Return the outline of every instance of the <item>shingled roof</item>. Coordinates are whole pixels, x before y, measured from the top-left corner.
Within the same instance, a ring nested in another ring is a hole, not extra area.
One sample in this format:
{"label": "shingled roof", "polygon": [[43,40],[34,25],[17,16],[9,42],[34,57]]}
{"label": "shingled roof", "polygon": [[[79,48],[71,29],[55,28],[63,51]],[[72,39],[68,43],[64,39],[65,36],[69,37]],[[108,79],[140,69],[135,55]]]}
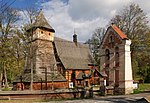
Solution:
{"label": "shingled roof", "polygon": [[43,14],[42,10],[41,10],[36,18],[35,22],[33,24],[33,28],[44,28],[50,31],[55,32],[55,30],[50,26],[45,17]]}
{"label": "shingled roof", "polygon": [[89,69],[89,68],[88,64],[92,64],[94,63],[94,59],[92,57],[90,53],[90,51],[87,45],[81,43],[77,43],[77,44],[71,41],[69,41],[55,37],[54,41],[56,48],[58,54],[61,61],[65,68],[66,69]]}

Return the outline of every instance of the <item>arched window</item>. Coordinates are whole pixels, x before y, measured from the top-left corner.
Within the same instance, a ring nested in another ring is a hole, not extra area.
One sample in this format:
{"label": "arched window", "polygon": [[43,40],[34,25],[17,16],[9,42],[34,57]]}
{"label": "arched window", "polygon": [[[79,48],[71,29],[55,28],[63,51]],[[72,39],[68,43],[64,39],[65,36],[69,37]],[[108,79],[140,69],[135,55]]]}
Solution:
{"label": "arched window", "polygon": [[109,42],[110,48],[113,48],[114,46],[114,35],[110,35],[112,36],[109,36]]}
{"label": "arched window", "polygon": [[107,73],[106,84],[108,87],[109,83],[109,63],[110,57],[110,53],[109,49],[106,49],[105,52],[105,65],[106,63],[105,68],[106,68],[105,71],[106,75]]}
{"label": "arched window", "polygon": [[[115,67],[119,67],[119,47],[115,47]],[[118,87],[119,85],[119,70],[120,69],[116,68],[115,73],[115,86]]]}
{"label": "arched window", "polygon": [[106,49],[105,54],[105,65],[106,63],[105,67],[109,67],[110,54],[110,53],[109,49]]}
{"label": "arched window", "polygon": [[115,47],[115,66],[118,67],[119,65],[119,47]]}
{"label": "arched window", "polygon": [[110,36],[109,37],[109,43],[114,43],[114,36],[112,35]]}

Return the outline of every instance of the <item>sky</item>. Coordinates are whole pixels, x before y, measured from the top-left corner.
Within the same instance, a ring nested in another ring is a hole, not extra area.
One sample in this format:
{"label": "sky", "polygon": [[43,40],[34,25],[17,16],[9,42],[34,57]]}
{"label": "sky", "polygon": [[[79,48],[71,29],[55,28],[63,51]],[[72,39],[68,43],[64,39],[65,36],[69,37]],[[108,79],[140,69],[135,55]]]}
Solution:
{"label": "sky", "polygon": [[[58,38],[59,37],[69,40],[72,40],[72,36],[74,32],[75,31],[78,36],[78,41],[83,42],[84,42],[89,39],[96,28],[102,27],[106,27],[106,26],[112,17],[115,15],[127,5],[133,2],[139,5],[144,11],[147,15],[148,16],[148,20],[150,20],[150,8],[149,10],[150,4],[150,0],[16,0],[11,6],[24,10],[29,7],[33,7],[33,6],[39,9],[42,9],[43,12],[50,25],[54,28],[56,32],[55,34]],[[22,22],[25,22],[26,21],[26,17],[25,17],[22,12],[22,21],[21,20],[19,24],[23,24]],[[8,1],[14,1],[12,0],[5,0]]]}

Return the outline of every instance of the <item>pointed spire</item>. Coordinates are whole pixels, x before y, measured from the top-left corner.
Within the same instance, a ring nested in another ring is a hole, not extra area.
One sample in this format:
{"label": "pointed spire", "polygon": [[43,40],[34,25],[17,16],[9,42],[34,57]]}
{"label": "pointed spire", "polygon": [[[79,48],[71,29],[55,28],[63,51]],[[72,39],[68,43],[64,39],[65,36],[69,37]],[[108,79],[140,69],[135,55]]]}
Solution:
{"label": "pointed spire", "polygon": [[74,29],[74,34],[76,34],[75,27]]}
{"label": "pointed spire", "polygon": [[42,9],[40,9],[40,11],[36,18],[36,19],[33,25],[35,26],[33,27],[39,27],[47,29],[53,32],[55,32],[55,30],[50,26],[45,17],[42,11]]}

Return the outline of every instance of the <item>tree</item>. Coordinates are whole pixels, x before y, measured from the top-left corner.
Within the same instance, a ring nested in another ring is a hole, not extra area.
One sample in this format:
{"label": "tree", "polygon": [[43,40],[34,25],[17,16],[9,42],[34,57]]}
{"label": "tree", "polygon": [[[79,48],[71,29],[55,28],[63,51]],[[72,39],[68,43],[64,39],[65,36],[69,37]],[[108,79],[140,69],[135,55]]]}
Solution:
{"label": "tree", "polygon": [[148,22],[147,17],[145,13],[143,11],[139,6],[139,5],[132,3],[130,5],[126,7],[121,11],[119,15],[117,15],[113,18],[111,19],[110,23],[114,23],[117,26],[126,34],[128,38],[132,40],[132,44],[131,49],[132,52],[136,51],[138,46],[142,46],[142,42],[146,39],[148,38],[144,38],[146,33],[147,33],[148,29]]}
{"label": "tree", "polygon": [[100,53],[99,48],[102,41],[102,39],[104,35],[106,30],[105,29],[105,28],[100,27],[96,29],[95,29],[91,38],[92,39],[88,39],[86,42],[86,44],[89,44],[89,47],[92,53],[97,65],[100,66]]}
{"label": "tree", "polygon": [[25,60],[24,50],[24,46],[21,39],[20,40],[19,33],[20,35],[19,30],[15,29],[17,30],[12,31],[14,32],[14,34],[11,39],[11,43],[10,41],[11,45],[11,52],[10,52],[12,56],[12,59],[11,57],[13,65],[10,67],[14,70],[9,71],[15,75],[13,75],[11,76],[10,80],[12,80],[17,76],[19,76],[21,72],[19,72],[23,70],[22,69],[24,66],[25,62],[24,58]]}
{"label": "tree", "polygon": [[139,40],[143,40],[143,37],[148,30],[148,22],[147,17],[145,13],[143,11],[139,6],[139,5],[132,3],[130,5],[126,7],[121,11],[119,15],[117,15],[111,19],[110,24],[113,23],[121,29],[127,36],[129,38],[134,41],[134,40],[139,39]]}
{"label": "tree", "polygon": [[121,11],[118,15],[115,16],[111,19],[109,24],[113,23],[117,26],[126,34],[128,38],[132,40],[131,49],[132,64],[133,68],[134,80],[137,74],[138,66],[140,61],[137,61],[138,59],[141,60],[143,59],[139,59],[139,56],[143,56],[144,59],[144,56],[139,54],[141,50],[141,49],[146,52],[147,46],[146,46],[148,42],[147,41],[148,37],[147,39],[146,35],[148,31],[149,30],[147,17],[143,10],[139,7],[139,5],[132,3],[131,4],[127,6],[122,10]]}
{"label": "tree", "polygon": [[140,77],[140,78],[144,80],[144,82],[150,82],[150,61],[149,63],[150,59],[150,30],[147,34],[146,32],[146,38],[147,38],[145,42],[143,43],[144,45],[144,51],[142,47],[141,49],[141,51],[142,52],[138,53],[138,59],[137,57],[138,64],[138,68],[137,73]]}
{"label": "tree", "polygon": [[5,87],[8,87],[7,74],[8,76],[7,72],[10,68],[10,66],[12,61],[11,57],[12,59],[11,53],[12,47],[11,43],[13,36],[11,35],[15,35],[13,33],[14,28],[14,24],[19,18],[17,10],[14,9],[8,6],[5,7],[8,7],[4,9],[6,10],[0,9],[1,10],[0,13],[1,13],[0,16],[0,50],[1,48],[0,59],[1,67],[0,69],[3,76],[2,81],[4,81],[5,85]]}
{"label": "tree", "polygon": [[144,82],[150,82],[150,65],[149,60],[150,62],[150,58],[149,54],[144,54],[144,57],[143,54],[142,52],[140,55],[143,55],[139,57],[142,57],[138,59],[138,69],[137,73],[140,77],[143,81],[144,79]]}
{"label": "tree", "polygon": [[[33,35],[37,35],[34,33],[37,32],[36,29],[39,28],[41,29],[42,23],[44,23],[46,22],[46,18],[45,20],[41,10],[38,16],[36,16],[37,12],[36,11],[32,9],[28,9],[26,14],[29,19],[29,22],[24,26],[23,31],[24,31],[22,35],[21,35],[23,39],[25,46],[26,50],[27,64],[26,71],[27,69],[29,70],[31,75],[30,88],[32,91],[33,79],[33,78],[36,73],[34,74],[34,71],[36,67],[36,63],[37,64],[39,63],[40,67],[38,68],[44,72],[45,70],[45,77],[46,89],[47,87],[47,76],[51,77],[52,81],[52,85],[55,78],[56,73],[54,73],[56,65],[56,64],[53,63],[53,58],[51,58],[51,52],[48,50],[51,48],[51,44],[49,44],[49,42],[38,39]],[[44,22],[40,23],[42,18],[43,21],[44,19]],[[51,75],[47,75],[47,72],[51,73],[49,74]],[[53,85],[52,88],[53,90]],[[39,60],[40,62],[38,62]]]}
{"label": "tree", "polygon": [[[33,84],[33,71],[34,73],[33,68],[34,68],[33,66],[34,58],[35,54],[31,52],[36,51],[35,49],[37,49],[37,46],[36,45],[32,43],[33,37],[33,29],[30,30],[30,32],[28,32],[29,29],[33,27],[33,23],[35,20],[37,14],[37,10],[34,8],[28,8],[24,13],[28,19],[29,20],[28,23],[26,23],[22,29],[22,32],[20,32],[21,34],[20,36],[23,42],[24,46],[24,51],[26,52],[24,52],[26,60],[28,57],[30,60],[31,70],[30,68],[31,78],[30,89],[33,90],[32,86]],[[26,63],[25,65],[27,65]]]}

